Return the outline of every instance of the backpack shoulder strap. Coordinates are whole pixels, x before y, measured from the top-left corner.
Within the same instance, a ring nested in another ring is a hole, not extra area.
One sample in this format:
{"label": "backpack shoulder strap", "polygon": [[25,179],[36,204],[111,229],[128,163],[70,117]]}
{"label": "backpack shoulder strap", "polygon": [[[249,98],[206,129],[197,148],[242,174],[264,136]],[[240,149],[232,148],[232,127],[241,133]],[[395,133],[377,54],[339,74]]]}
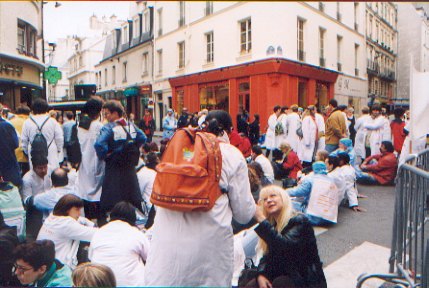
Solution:
{"label": "backpack shoulder strap", "polygon": [[31,115],[29,117],[31,121],[35,124],[39,132],[41,132],[43,128],[43,127],[50,118],[49,116],[45,119],[41,126],[40,127]]}

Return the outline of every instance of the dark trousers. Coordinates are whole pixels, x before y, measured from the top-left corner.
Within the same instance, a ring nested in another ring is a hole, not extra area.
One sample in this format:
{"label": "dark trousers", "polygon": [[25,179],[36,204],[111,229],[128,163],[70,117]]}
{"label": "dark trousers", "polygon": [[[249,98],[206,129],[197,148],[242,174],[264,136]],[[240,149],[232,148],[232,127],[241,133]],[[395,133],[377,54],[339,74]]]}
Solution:
{"label": "dark trousers", "polygon": [[[296,287],[293,282],[289,277],[285,276],[281,276],[276,278],[272,281],[272,287],[293,288]],[[252,279],[248,284],[247,283],[245,287],[249,287],[260,288],[256,279]]]}

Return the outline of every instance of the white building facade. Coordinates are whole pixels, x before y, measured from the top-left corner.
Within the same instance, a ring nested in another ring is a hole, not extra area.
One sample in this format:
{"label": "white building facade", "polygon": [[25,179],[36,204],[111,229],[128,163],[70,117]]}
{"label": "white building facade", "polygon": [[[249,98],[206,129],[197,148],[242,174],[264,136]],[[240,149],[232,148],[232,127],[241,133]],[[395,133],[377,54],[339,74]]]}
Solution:
{"label": "white building facade", "polygon": [[397,93],[397,99],[395,100],[395,104],[409,106],[410,83],[411,57],[413,58],[413,65],[416,70],[422,72],[429,72],[429,22],[428,5],[422,5],[419,3],[398,3],[398,31],[399,35],[398,48],[398,77],[397,82],[398,86]]}
{"label": "white building facade", "polygon": [[[184,105],[191,111],[198,111],[203,108],[228,110],[233,117],[243,109],[261,115],[261,124],[265,122],[274,105],[290,105],[295,103],[304,106],[315,104],[322,106],[326,105],[329,99],[335,97],[346,104],[351,102],[355,104],[366,98],[366,75],[364,25],[365,5],[361,3],[311,2],[190,2],[183,1],[175,2],[155,1],[154,6],[155,23],[154,72],[154,80],[153,87],[157,108],[164,110],[172,106],[180,112]],[[350,83],[347,88],[338,82],[338,78]]]}
{"label": "white building facade", "polygon": [[21,104],[31,105],[33,99],[39,97],[43,97],[42,88],[43,90],[42,75],[44,68],[42,48],[43,44],[43,24],[42,20],[43,10],[42,1],[10,2],[1,0],[0,5],[0,102],[9,108],[14,109]]}

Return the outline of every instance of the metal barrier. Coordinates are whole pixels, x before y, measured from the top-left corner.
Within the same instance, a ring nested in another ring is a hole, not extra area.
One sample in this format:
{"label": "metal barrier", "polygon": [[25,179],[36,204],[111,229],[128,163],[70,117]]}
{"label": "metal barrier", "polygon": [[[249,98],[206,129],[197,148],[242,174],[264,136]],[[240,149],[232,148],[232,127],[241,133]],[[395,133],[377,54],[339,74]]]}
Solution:
{"label": "metal barrier", "polygon": [[429,287],[429,240],[425,238],[429,233],[426,226],[429,221],[429,148],[420,153],[409,158],[406,163],[400,166],[396,180],[396,194],[392,237],[391,256],[389,260],[390,266],[389,274],[362,274],[358,279],[357,288],[361,288],[365,281],[371,278],[377,278],[392,283],[399,284],[395,287]]}

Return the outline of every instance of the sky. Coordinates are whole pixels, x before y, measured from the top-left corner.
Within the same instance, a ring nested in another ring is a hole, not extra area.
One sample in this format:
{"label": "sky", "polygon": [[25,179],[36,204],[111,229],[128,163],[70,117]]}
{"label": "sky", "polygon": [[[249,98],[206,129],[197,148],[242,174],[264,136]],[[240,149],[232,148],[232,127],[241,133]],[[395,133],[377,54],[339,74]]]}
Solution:
{"label": "sky", "polygon": [[129,16],[129,1],[58,1],[61,5],[55,9],[55,1],[50,1],[44,5],[44,36],[46,41],[54,42],[59,38],[65,38],[69,35],[75,35],[85,36],[89,29],[89,17],[95,14],[100,20],[102,16],[110,17],[113,14],[124,20]]}

